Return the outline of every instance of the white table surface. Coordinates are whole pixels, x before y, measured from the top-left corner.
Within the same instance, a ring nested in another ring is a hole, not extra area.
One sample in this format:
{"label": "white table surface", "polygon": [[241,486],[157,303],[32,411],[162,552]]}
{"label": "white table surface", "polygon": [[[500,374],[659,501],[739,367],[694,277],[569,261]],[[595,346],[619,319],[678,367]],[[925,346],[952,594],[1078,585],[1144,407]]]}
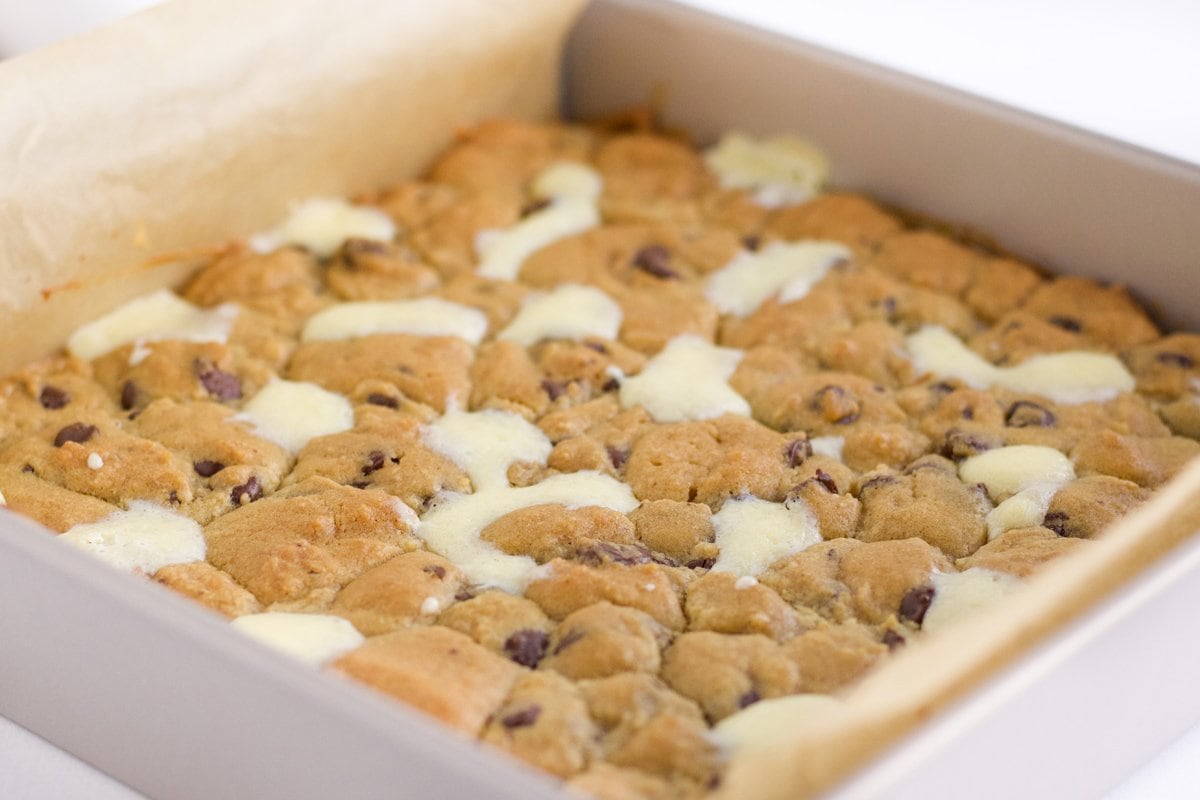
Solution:
{"label": "white table surface", "polygon": [[[763,2],[759,0],[688,0],[688,2],[838,49],[1192,163],[1200,165],[1200,50],[1195,41],[1200,28],[1200,4],[1186,0],[1143,0],[1137,3],[1100,0],[1007,1],[982,4],[945,0],[802,2]],[[138,794],[0,716],[0,797],[15,800],[136,800]],[[151,4],[154,0],[85,0],[32,3],[27,0],[0,0],[0,55],[11,55],[101,23],[106,17]],[[1200,794],[1200,725],[1112,790],[1107,800],[1194,798]]]}

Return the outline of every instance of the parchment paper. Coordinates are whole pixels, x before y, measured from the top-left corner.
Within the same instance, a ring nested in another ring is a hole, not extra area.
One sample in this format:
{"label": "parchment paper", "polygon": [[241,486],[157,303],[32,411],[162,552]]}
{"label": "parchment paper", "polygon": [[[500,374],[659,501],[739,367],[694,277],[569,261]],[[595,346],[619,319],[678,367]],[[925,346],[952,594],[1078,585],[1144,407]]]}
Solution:
{"label": "parchment paper", "polygon": [[294,199],[323,194],[352,195],[416,174],[448,140],[455,128],[488,116],[549,117],[557,111],[558,63],[566,32],[583,0],[402,0],[173,0],[104,29],[0,64],[0,370],[9,370],[54,348],[82,321],[154,287],[173,284],[184,275],[189,254],[223,240],[271,227]]}

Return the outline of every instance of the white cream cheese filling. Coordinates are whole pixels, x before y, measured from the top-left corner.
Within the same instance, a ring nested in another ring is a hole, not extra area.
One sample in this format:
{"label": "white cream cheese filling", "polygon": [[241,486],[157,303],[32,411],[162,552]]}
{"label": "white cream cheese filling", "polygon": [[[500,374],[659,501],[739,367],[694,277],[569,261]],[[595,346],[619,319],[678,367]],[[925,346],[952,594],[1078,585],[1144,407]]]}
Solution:
{"label": "white cream cheese filling", "polygon": [[366,640],[347,619],[333,615],[281,612],[266,612],[241,616],[230,621],[232,627],[257,641],[314,667],[320,667],[361,645]]}
{"label": "white cream cheese filling", "polygon": [[368,301],[340,303],[318,312],[307,320],[301,336],[303,341],[324,341],[343,340],[375,334],[392,333],[422,336],[453,336],[478,345],[488,330],[487,316],[477,309],[437,298],[429,297],[402,301]]}
{"label": "white cream cheese filling", "polygon": [[563,284],[545,293],[535,294],[525,301],[513,321],[497,335],[497,339],[516,342],[526,348],[546,339],[581,340],[590,337],[611,340],[616,340],[623,318],[622,309],[613,299],[597,288],[574,284]]}
{"label": "white cream cheese filling", "polygon": [[851,257],[850,249],[840,243],[825,241],[800,241],[796,242],[774,242],[755,252],[742,251],[725,266],[708,277],[704,289],[706,297],[723,313],[743,318],[753,313],[768,299],[777,296],[780,303],[788,303],[804,298],[835,264]]}
{"label": "white cream cheese filling", "polygon": [[797,137],[781,136],[760,140],[741,133],[731,132],[722,137],[718,144],[706,152],[704,159],[723,187],[753,190],[753,198],[760,206],[771,207],[805,202],[817,194],[827,177],[829,170],[828,161],[817,147]]}
{"label": "white cream cheese filling", "polygon": [[166,565],[204,561],[206,553],[206,544],[200,525],[190,518],[158,505],[144,501],[131,501],[127,509],[116,512],[96,522],[77,524],[58,536],[59,540],[84,550],[122,570],[151,575]]}
{"label": "white cream cheese filling", "polygon": [[695,335],[682,335],[671,340],[664,349],[650,360],[639,374],[625,379],[619,388],[619,399],[623,407],[642,406],[658,422],[671,422],[708,419],[728,413],[750,416],[749,403],[728,384],[743,356],[742,350],[719,347]]}
{"label": "white cream cheese filling", "polygon": [[387,242],[394,238],[396,231],[395,224],[387,214],[377,208],[354,205],[341,198],[318,197],[306,200],[293,206],[287,218],[275,229],[255,235],[250,241],[251,248],[260,253],[270,252],[282,246],[292,244],[304,247],[320,258],[326,258],[334,254],[348,239],[355,238]]}
{"label": "white cream cheese filling", "polygon": [[348,430],[354,426],[353,407],[345,397],[327,390],[313,383],[274,379],[247,402],[237,418],[248,421],[259,435],[295,453],[302,449],[307,442],[316,437]]}
{"label": "white cream cheese filling", "polygon": [[777,560],[797,553],[821,541],[818,519],[804,501],[797,498],[786,503],[771,502],[754,496],[728,498],[711,518],[715,531],[715,542],[720,552],[711,571],[732,573],[739,576],[752,578],[762,573]]}
{"label": "white cream cheese filling", "polygon": [[77,358],[91,360],[127,344],[135,344],[135,351],[131,356],[131,363],[136,363],[149,352],[144,347],[146,343],[169,340],[226,343],[238,313],[237,305],[224,304],[208,309],[198,308],[167,289],[163,289],[130,301],[76,330],[69,339],[66,346],[69,353]]}

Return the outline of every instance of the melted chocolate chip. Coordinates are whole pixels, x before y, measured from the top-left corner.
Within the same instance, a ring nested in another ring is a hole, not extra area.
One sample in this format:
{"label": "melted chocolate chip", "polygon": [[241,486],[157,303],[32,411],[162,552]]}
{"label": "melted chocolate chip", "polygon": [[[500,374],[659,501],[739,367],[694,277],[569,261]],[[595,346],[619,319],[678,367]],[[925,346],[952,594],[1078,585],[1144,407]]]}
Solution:
{"label": "melted chocolate chip", "polygon": [[633,266],[655,277],[666,280],[678,279],[680,275],[669,267],[670,253],[668,249],[661,245],[649,245],[638,250],[633,259]]}
{"label": "melted chocolate chip", "polygon": [[715,564],[715,558],[711,557],[706,557],[692,560],[686,563],[686,567],[693,569],[711,569]]}
{"label": "melted chocolate chip", "polygon": [[956,461],[959,461],[992,449],[992,444],[985,439],[957,428],[953,428],[947,431],[939,454]]}
{"label": "melted chocolate chip", "polygon": [[547,208],[551,205],[551,200],[544,198],[539,198],[530,201],[523,206],[520,211],[520,217],[524,218]]}
{"label": "melted chocolate chip", "polygon": [[849,392],[839,385],[826,385],[815,393],[810,405],[813,410],[822,412],[831,423],[842,425],[852,423],[858,419],[860,411],[859,401]]}
{"label": "melted chocolate chip", "polygon": [[874,476],[860,485],[859,490],[860,496],[869,489],[888,485],[896,482],[897,479],[889,475],[883,474]]}
{"label": "melted chocolate chip", "polygon": [[506,728],[511,729],[530,726],[535,724],[540,715],[541,711],[541,707],[535,704],[525,708],[505,715],[500,718],[501,724]]}
{"label": "melted chocolate chip", "polygon": [[120,404],[122,409],[128,411],[133,409],[138,403],[140,392],[136,384],[132,380],[128,380],[123,383],[120,396]]}
{"label": "melted chocolate chip", "polygon": [[756,235],[747,235],[741,239],[744,248],[750,251],[756,251],[762,246],[762,240],[760,236]]}
{"label": "melted chocolate chip", "polygon": [[562,382],[546,379],[541,382],[541,387],[547,394],[552,402],[555,401],[566,392],[566,384]]}
{"label": "melted chocolate chip", "polygon": [[629,450],[611,446],[607,446],[606,451],[610,461],[615,469],[621,469],[627,462],[630,454]]}
{"label": "melted chocolate chip", "polygon": [[964,407],[960,413],[960,418],[968,420],[973,420],[975,415],[974,413],[974,409],[968,406]]}
{"label": "melted chocolate chip", "polygon": [[465,588],[455,593],[455,601],[464,602],[473,599],[476,595],[471,589]]}
{"label": "melted chocolate chip", "polygon": [[893,651],[906,644],[906,639],[898,633],[892,630],[886,630],[882,637],[882,643],[888,647],[889,651]]}
{"label": "melted chocolate chip", "polygon": [[1005,424],[1010,427],[1050,427],[1056,424],[1056,415],[1045,407],[1031,401],[1019,400],[1010,405],[1005,415]]}
{"label": "melted chocolate chip", "polygon": [[198,362],[196,368],[197,376],[207,392],[222,402],[242,398],[242,381],[238,376],[220,369],[210,364]]}
{"label": "melted chocolate chip", "polygon": [[196,473],[202,477],[208,478],[225,468],[226,464],[213,460],[199,460],[193,463],[193,468]]}
{"label": "melted chocolate chip", "polygon": [[236,507],[242,505],[243,502],[249,503],[258,500],[263,496],[261,484],[256,476],[251,476],[245,483],[234,487],[231,491],[230,496],[232,505]]}
{"label": "melted chocolate chip", "polygon": [[600,342],[586,341],[582,345],[598,353],[605,355],[609,353],[607,346]]}
{"label": "melted chocolate chip", "polygon": [[428,565],[423,567],[423,571],[439,580],[445,579],[446,571],[444,567],[434,564],[436,565]]}
{"label": "melted chocolate chip", "polygon": [[935,590],[933,586],[926,585],[913,588],[904,595],[899,608],[899,618],[909,620],[920,626],[934,598]]}
{"label": "melted chocolate chip", "polygon": [[1082,330],[1081,322],[1076,318],[1063,315],[1052,315],[1046,319],[1047,322],[1069,332],[1077,333]]}
{"label": "melted chocolate chip", "polygon": [[648,563],[654,563],[675,566],[675,562],[665,556],[656,553],[642,544],[623,544],[601,541],[596,541],[576,551],[576,560],[588,566],[600,566],[606,563],[613,563],[625,566],[631,566]]}
{"label": "melted chocolate chip", "polygon": [[552,653],[556,655],[584,638],[585,634],[583,630],[579,629],[572,629],[565,634],[558,642]]}
{"label": "melted chocolate chip", "polygon": [[533,629],[522,629],[516,631],[507,638],[503,645],[504,652],[509,659],[528,668],[535,668],[545,655],[549,642],[549,637],[544,631]]}
{"label": "melted chocolate chip", "polygon": [[1061,511],[1054,511],[1046,513],[1043,519],[1042,526],[1047,528],[1054,532],[1061,537],[1066,537],[1070,535],[1067,525],[1070,516],[1065,512]]}
{"label": "melted chocolate chip", "polygon": [[817,469],[815,474],[811,479],[807,479],[816,482],[832,494],[838,494],[838,487],[833,477],[828,473],[821,469]]}
{"label": "melted chocolate chip", "polygon": [[368,255],[387,255],[389,251],[388,244],[382,241],[356,237],[345,240],[340,252],[349,267],[353,268],[357,266],[354,262],[356,258]]}
{"label": "melted chocolate chip", "polygon": [[615,391],[620,388],[620,383],[618,379],[613,377],[608,380],[600,387],[602,392],[608,392]]}
{"label": "melted chocolate chip", "polygon": [[399,405],[399,400],[388,395],[377,393],[373,393],[367,396],[366,401],[370,404],[394,409],[398,409]]}
{"label": "melted chocolate chip", "polygon": [[737,703],[739,709],[743,709],[757,702],[762,699],[760,695],[756,690],[752,688],[739,697]]}
{"label": "melted chocolate chip", "polygon": [[176,490],[170,490],[168,497],[168,501],[173,504],[178,504],[180,501]]}
{"label": "melted chocolate chip", "polygon": [[368,463],[362,468],[361,472],[364,476],[369,475],[376,471],[380,470],[387,463],[387,459],[384,453],[380,451],[373,451],[368,454]]}
{"label": "melted chocolate chip", "polygon": [[803,463],[806,459],[812,455],[812,448],[810,442],[806,439],[802,438],[793,440],[787,445],[785,453],[785,459],[789,467],[796,467]]}
{"label": "melted chocolate chip", "polygon": [[61,447],[68,442],[84,443],[91,439],[98,431],[96,426],[91,425],[80,422],[76,422],[66,426],[59,430],[53,441],[55,447]]}
{"label": "melted chocolate chip", "polygon": [[356,489],[364,490],[370,487],[370,481],[356,480],[350,482],[349,486]]}
{"label": "melted chocolate chip", "polygon": [[1171,351],[1165,351],[1157,354],[1155,360],[1159,363],[1184,369],[1192,369],[1195,365],[1194,359],[1183,353]]}
{"label": "melted chocolate chip", "polygon": [[45,385],[39,393],[39,402],[46,410],[55,410],[60,409],[67,405],[71,399],[68,392],[60,388],[50,385]]}

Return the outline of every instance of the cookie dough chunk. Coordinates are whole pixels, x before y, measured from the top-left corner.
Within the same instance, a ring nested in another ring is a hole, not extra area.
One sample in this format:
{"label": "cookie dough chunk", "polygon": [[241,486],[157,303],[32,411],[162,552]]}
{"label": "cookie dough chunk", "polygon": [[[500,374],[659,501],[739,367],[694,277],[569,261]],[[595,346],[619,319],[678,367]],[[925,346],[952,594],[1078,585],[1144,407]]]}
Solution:
{"label": "cookie dough chunk", "polygon": [[542,668],[553,670],[573,680],[604,677],[627,671],[657,672],[661,664],[661,649],[666,643],[668,636],[667,630],[647,614],[632,608],[617,606],[607,602],[599,602],[568,615],[559,625],[552,640],[550,652],[542,663]]}
{"label": "cookie dough chunk", "polygon": [[208,560],[250,590],[265,607],[277,604],[289,608],[324,608],[340,588],[365,571],[406,550],[417,549],[417,540],[410,534],[417,516],[397,499],[384,494],[343,487],[321,478],[314,478],[259,501],[249,503],[215,520],[205,528]]}
{"label": "cookie dough chunk", "polygon": [[854,609],[860,618],[872,624],[884,623],[892,616],[903,616],[902,607],[907,596],[929,585],[933,572],[954,572],[951,562],[940,550],[918,537],[870,543],[844,551],[840,561],[840,578],[850,592]]}
{"label": "cookie dough chunk", "polygon": [[1071,321],[1053,319],[1047,320],[1023,310],[1014,310],[1004,316],[990,328],[970,338],[967,345],[993,364],[1001,366],[1013,366],[1038,355],[1068,351],[1095,349],[1093,345]]}
{"label": "cookie dough chunk", "polygon": [[121,509],[103,500],[63,488],[40,478],[31,470],[25,470],[24,465],[13,461],[6,461],[0,468],[0,489],[5,499],[4,510],[19,514],[35,521],[55,532],[62,533],[77,524],[95,522]]}
{"label": "cookie dough chunk", "polygon": [[531,556],[539,563],[545,563],[557,558],[569,559],[585,551],[597,542],[632,544],[636,541],[634,526],[625,515],[599,506],[587,506],[572,510],[557,504],[544,504],[519,509],[501,517],[484,528],[480,535],[483,540],[490,542],[506,553]]}
{"label": "cookie dough chunk", "polygon": [[493,341],[480,346],[470,369],[471,385],[470,408],[474,410],[489,408],[511,411],[531,420],[541,416],[553,400],[566,392],[566,385],[548,380],[525,348],[513,342]]}
{"label": "cookie dough chunk", "polygon": [[342,299],[350,301],[399,300],[429,293],[438,287],[440,280],[437,271],[424,263],[418,254],[410,248],[389,242],[353,238],[347,240],[338,251],[323,276],[332,292]]}
{"label": "cookie dough chunk", "polygon": [[773,589],[786,601],[794,606],[814,610],[826,619],[841,623],[855,618],[856,610],[853,594],[841,578],[842,562],[847,553],[866,545],[854,539],[839,538],[816,544],[796,554],[777,561],[757,579],[760,583]]}
{"label": "cookie dough chunk", "polygon": [[465,195],[410,234],[407,241],[420,255],[423,260],[436,268],[445,280],[473,273],[478,261],[476,242],[479,235],[485,231],[509,228],[521,219],[522,203],[515,192],[508,192],[503,196],[487,194]]}
{"label": "cookie dough chunk", "polygon": [[973,273],[971,284],[964,295],[965,302],[984,322],[993,323],[1020,304],[1041,284],[1042,280],[1037,271],[1028,265],[1009,258],[990,258],[984,266]]}
{"label": "cookie dough chunk", "polygon": [[444,628],[431,626],[407,629],[367,639],[365,643],[333,663],[334,669],[398,699],[438,719],[449,727],[473,737],[479,734],[488,719],[501,705],[522,673],[520,667],[482,647],[463,634]]}
{"label": "cookie dough chunk", "polygon": [[684,564],[707,558],[715,558],[716,552],[714,543],[715,531],[711,522],[712,510],[708,505],[672,500],[651,500],[644,502],[628,516],[634,525],[637,539],[652,550],[663,554],[679,563]]}
{"label": "cookie dough chunk", "polygon": [[907,475],[895,475],[883,472],[865,476],[857,493],[864,508],[856,538],[868,542],[876,542],[917,537],[940,549],[950,558],[962,558],[973,552],[987,540],[984,518],[991,506],[979,488],[961,483],[956,475],[937,469],[922,469]]}
{"label": "cookie dough chunk", "polygon": [[322,295],[321,275],[315,256],[301,249],[289,247],[262,254],[239,248],[223,254],[195,275],[183,290],[182,295],[186,300],[202,307],[210,307],[229,302],[236,302],[270,317],[285,332],[296,333],[304,320],[329,302]]}
{"label": "cookie dough chunk", "polygon": [[57,422],[10,447],[0,455],[0,468],[16,469],[73,492],[87,495],[121,507],[129,500],[146,500],[170,507],[192,501],[191,466],[161,444],[129,433],[117,422],[106,416],[88,414],[79,416],[60,426]]}
{"label": "cookie dough chunk", "polygon": [[586,771],[568,781],[565,786],[572,795],[580,797],[597,798],[601,800],[673,800],[680,795],[668,781],[632,768],[624,768],[604,762],[597,762]]}
{"label": "cookie dough chunk", "polygon": [[1044,283],[1035,290],[1021,307],[1027,312],[1065,328],[1079,331],[1093,341],[1115,351],[1121,351],[1150,341],[1158,337],[1158,330],[1124,287],[1103,285],[1091,280],[1070,276],[1063,276]]}
{"label": "cookie dough chunk", "polygon": [[733,636],[705,631],[680,634],[664,654],[661,676],[671,688],[700,705],[710,722],[715,722],[759,700],[791,694],[799,689],[800,681],[798,667],[771,638],[756,634]]}
{"label": "cookie dough chunk", "polygon": [[595,567],[571,561],[555,560],[548,563],[543,574],[532,582],[526,590],[526,597],[534,601],[552,618],[561,619],[583,608],[602,601],[642,611],[668,629],[681,630],[685,623],[676,580],[667,568],[654,563],[634,563],[628,566],[618,563]]}
{"label": "cookie dough chunk", "polygon": [[825,239],[843,242],[860,256],[873,253],[885,239],[901,231],[902,226],[899,220],[862,195],[829,191],[803,204],[781,208],[770,216],[764,231],[788,240],[813,239]]}
{"label": "cookie dough chunk", "polygon": [[182,510],[202,524],[246,502],[275,492],[289,466],[290,456],[280,446],[254,435],[245,424],[237,422],[232,410],[211,401],[180,402],[161,398],[148,405],[130,426],[141,436],[162,444],[191,466],[192,501],[183,505]]}
{"label": "cookie dough chunk", "polygon": [[701,793],[717,779],[723,759],[717,744],[713,742],[703,721],[687,716],[667,712],[658,715],[631,735],[628,740],[607,755],[607,760],[615,765],[636,768],[648,773],[662,776],[689,794]]}
{"label": "cookie dough chunk", "polygon": [[496,746],[524,761],[562,778],[580,773],[592,760],[598,731],[590,716],[582,693],[576,684],[552,672],[539,672],[524,673],[518,680],[509,696],[489,720],[482,736],[483,741]]}
{"label": "cookie dough chunk", "polygon": [[66,424],[72,421],[71,417],[84,413],[117,414],[117,408],[107,390],[92,378],[92,371],[88,363],[65,357],[56,357],[31,365],[0,382],[0,449],[20,438],[57,421]]}
{"label": "cookie dough chunk", "polygon": [[229,618],[259,612],[261,607],[256,598],[229,575],[204,561],[167,565],[154,573],[153,580],[172,589]]}
{"label": "cookie dough chunk", "polygon": [[463,633],[490,650],[496,652],[525,667],[535,668],[546,654],[554,624],[533,601],[492,589],[473,597],[467,592],[459,593],[457,602],[444,611],[437,620],[438,624]]}
{"label": "cookie dough chunk", "polygon": [[1151,493],[1134,482],[1105,475],[1094,475],[1072,481],[1055,493],[1048,506],[1043,525],[1061,536],[1088,539],[1095,538],[1117,519],[1127,514],[1149,498]]}
{"label": "cookie dough chunk", "polygon": [[[770,587],[757,581],[746,587],[735,574],[709,572],[688,587],[685,609],[689,622],[688,630],[699,631],[705,630],[731,634],[763,634],[777,641],[784,641],[794,636],[804,628],[799,615]],[[816,615],[806,615],[809,622]]]}
{"label": "cookie dough chunk", "polygon": [[1047,563],[1076,551],[1086,545],[1082,539],[1062,536],[1044,527],[1010,529],[983,546],[971,556],[956,561],[960,572],[972,568],[982,568],[1011,574],[1023,578],[1035,572]]}
{"label": "cookie dough chunk", "polygon": [[854,682],[881,660],[888,651],[887,647],[879,642],[867,627],[851,623],[843,625],[825,625],[806,632],[783,644],[782,651],[795,661],[798,668],[802,691],[810,693],[832,693]]}
{"label": "cookie dough chunk", "polygon": [[303,343],[294,353],[286,377],[292,380],[313,382],[331,391],[351,396],[362,382],[375,381],[393,385],[406,397],[444,413],[451,398],[468,398],[470,390],[469,368],[475,354],[468,343],[455,337],[426,337],[403,334],[376,334],[344,341],[318,341]]}
{"label": "cookie dough chunk", "polygon": [[772,501],[782,501],[795,480],[788,455],[789,438],[749,419],[732,415],[725,415],[712,420],[657,425],[635,441],[626,466],[626,479],[640,500],[664,499],[718,506],[724,499],[744,492]]}
{"label": "cookie dough chunk", "polygon": [[934,290],[953,297],[961,297],[972,283],[977,272],[985,267],[986,257],[935,232],[926,230],[914,230],[896,234],[883,240],[878,251],[870,261],[873,267],[913,285]]}
{"label": "cookie dough chunk", "polygon": [[1125,436],[1112,431],[1098,431],[1083,437],[1070,454],[1079,475],[1084,476],[1097,474],[1106,475],[1130,481],[1147,488],[1156,488],[1178,473],[1192,459],[1200,453],[1200,442],[1177,436],[1157,437]]}
{"label": "cookie dough chunk", "polygon": [[445,558],[427,551],[416,551],[396,556],[350,581],[334,598],[330,612],[346,618],[364,635],[372,636],[419,624],[431,624],[441,611],[452,604],[465,585],[465,578],[457,567]]}
{"label": "cookie dough chunk", "polygon": [[286,479],[286,484],[291,485],[319,476],[350,486],[377,489],[397,497],[414,509],[425,509],[439,493],[446,491],[465,493],[471,490],[470,480],[463,470],[446,457],[428,448],[421,439],[421,426],[417,419],[381,406],[368,405],[357,408],[355,427],[351,430],[312,439],[299,453],[296,465]]}
{"label": "cookie dough chunk", "polygon": [[632,133],[614,136],[600,146],[595,155],[594,166],[602,176],[604,189],[600,202],[601,211],[606,220],[614,222],[665,222],[688,223],[700,221],[698,196],[715,184],[699,153],[685,143],[650,134]]}
{"label": "cookie dough chunk", "polygon": [[1200,378],[1200,335],[1187,333],[1174,333],[1152,342],[1132,348],[1123,357],[1137,381],[1137,391],[1164,399],[1174,399],[1189,395],[1195,391],[1196,383]]}
{"label": "cookie dough chunk", "polygon": [[149,343],[139,348],[135,357],[133,346],[123,346],[97,359],[94,363],[95,377],[119,402],[123,410],[137,413],[156,398],[169,398],[181,401],[211,401],[238,407],[269,381],[271,375],[259,365],[237,357],[234,349],[226,345],[212,342],[202,343],[169,340]]}

